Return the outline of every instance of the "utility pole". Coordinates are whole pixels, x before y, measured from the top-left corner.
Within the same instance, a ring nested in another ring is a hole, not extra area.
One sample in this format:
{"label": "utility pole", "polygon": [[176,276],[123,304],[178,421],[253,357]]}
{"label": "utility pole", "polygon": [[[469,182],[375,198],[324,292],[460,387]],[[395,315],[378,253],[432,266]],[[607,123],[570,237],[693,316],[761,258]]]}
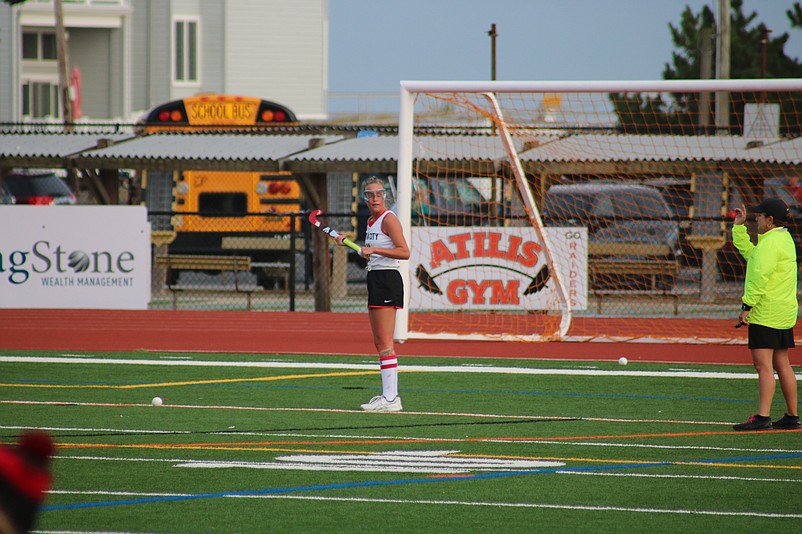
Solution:
{"label": "utility pole", "polygon": [[[730,0],[719,0],[718,5],[718,30],[716,66],[717,79],[725,80],[730,78],[730,15],[729,4]],[[729,96],[727,92],[720,91],[716,93],[716,123],[717,133],[725,133],[729,131]]]}
{"label": "utility pole", "polygon": [[67,76],[67,67],[68,57],[66,41],[66,34],[64,26],[63,7],[63,0],[54,0],[54,13],[56,29],[57,53],[59,77],[59,92],[64,123],[66,131],[71,131],[73,127],[72,104],[70,93],[69,82]]}
{"label": "utility pole", "polygon": [[496,24],[492,22],[490,32],[487,32],[491,39],[491,80],[495,82],[496,78],[496,39],[498,35],[496,31]]}
{"label": "utility pole", "polygon": [[[709,80],[712,76],[712,35],[713,31],[711,27],[706,27],[701,30],[701,44],[700,79]],[[700,95],[699,112],[699,125],[702,132],[706,134],[710,125],[710,100],[711,94],[708,92],[704,92]]]}
{"label": "utility pole", "polygon": [[[766,80],[767,72],[767,50],[769,34],[772,30],[764,27],[762,30],[761,43],[761,78]],[[767,94],[765,90],[761,92],[761,103],[767,103]]]}

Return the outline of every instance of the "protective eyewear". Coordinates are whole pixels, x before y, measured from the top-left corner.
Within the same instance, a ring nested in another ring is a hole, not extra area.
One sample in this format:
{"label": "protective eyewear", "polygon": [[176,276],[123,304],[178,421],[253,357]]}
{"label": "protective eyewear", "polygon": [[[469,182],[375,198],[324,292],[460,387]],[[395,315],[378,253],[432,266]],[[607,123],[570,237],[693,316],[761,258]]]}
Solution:
{"label": "protective eyewear", "polygon": [[386,189],[378,189],[376,190],[369,190],[363,191],[363,197],[366,201],[370,201],[372,199],[377,198],[386,199]]}

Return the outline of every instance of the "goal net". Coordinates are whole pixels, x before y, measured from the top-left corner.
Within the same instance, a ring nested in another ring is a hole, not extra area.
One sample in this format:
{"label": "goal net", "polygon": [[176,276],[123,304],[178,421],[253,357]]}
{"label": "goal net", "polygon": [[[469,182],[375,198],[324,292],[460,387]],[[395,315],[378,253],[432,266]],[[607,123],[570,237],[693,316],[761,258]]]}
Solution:
{"label": "goal net", "polygon": [[[409,300],[397,323],[396,338],[492,339],[523,340],[596,339],[658,341],[742,342],[746,332],[735,330],[746,264],[730,240],[732,210],[742,204],[753,205],[768,197],[781,197],[793,214],[787,226],[802,250],[802,80],[732,80],[722,81],[588,82],[402,82],[399,133],[397,209],[412,252],[403,268]],[[756,240],[754,223],[747,225]]]}

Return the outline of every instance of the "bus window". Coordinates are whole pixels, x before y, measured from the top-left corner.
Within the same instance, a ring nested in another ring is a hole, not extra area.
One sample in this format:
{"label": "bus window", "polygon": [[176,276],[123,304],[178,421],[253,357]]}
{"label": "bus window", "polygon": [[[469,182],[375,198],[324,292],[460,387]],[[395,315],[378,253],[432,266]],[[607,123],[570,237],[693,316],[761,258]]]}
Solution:
{"label": "bus window", "polygon": [[247,195],[244,193],[232,193],[224,192],[222,193],[200,193],[198,199],[198,212],[202,215],[229,215],[242,216],[247,215]]}

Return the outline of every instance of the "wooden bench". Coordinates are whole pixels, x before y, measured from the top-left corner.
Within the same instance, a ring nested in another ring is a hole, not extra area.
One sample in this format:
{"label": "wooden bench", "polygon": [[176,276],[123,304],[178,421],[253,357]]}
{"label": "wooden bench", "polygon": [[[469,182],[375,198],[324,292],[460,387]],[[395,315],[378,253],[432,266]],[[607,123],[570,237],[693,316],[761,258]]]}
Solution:
{"label": "wooden bench", "polygon": [[[257,276],[259,280],[283,280],[283,285],[277,286],[281,289],[288,289],[290,286],[290,262],[252,262],[252,268],[261,270]],[[266,287],[265,289],[270,289]]]}
{"label": "wooden bench", "polygon": [[174,277],[169,274],[170,270],[219,271],[221,276],[221,285],[225,287],[225,272],[232,272],[234,276],[234,291],[245,294],[247,298],[247,308],[250,312],[252,305],[252,294],[256,288],[244,287],[240,284],[239,275],[243,272],[249,272],[252,266],[250,257],[244,256],[191,255],[185,254],[169,254],[156,256],[154,260],[154,265],[167,270],[166,285],[173,295],[173,309],[177,309],[177,293],[189,290],[185,287],[177,286],[174,282]]}
{"label": "wooden bench", "polygon": [[232,250],[290,250],[291,246],[291,240],[283,237],[257,237],[235,236],[224,236],[221,242],[221,248]]}
{"label": "wooden bench", "polygon": [[[679,266],[676,259],[667,259],[672,253],[669,246],[664,244],[634,243],[621,242],[623,243],[589,243],[588,266],[590,278],[590,290],[597,298],[597,309],[601,314],[602,296],[663,296],[673,299],[674,314],[678,314],[678,295],[671,290],[679,273]],[[641,288],[603,289],[595,287],[598,281],[612,280],[617,276],[633,276],[642,277],[648,281],[647,287]]]}
{"label": "wooden bench", "polygon": [[[291,251],[291,240],[284,237],[260,237],[238,236],[226,236],[222,238],[221,248],[237,253],[241,253],[245,251]],[[266,285],[272,280],[282,280],[283,284],[278,286],[283,289],[289,289],[290,263],[285,261],[270,261],[268,262],[252,262],[252,267],[261,269],[257,276],[260,284],[267,289],[271,289]]]}

